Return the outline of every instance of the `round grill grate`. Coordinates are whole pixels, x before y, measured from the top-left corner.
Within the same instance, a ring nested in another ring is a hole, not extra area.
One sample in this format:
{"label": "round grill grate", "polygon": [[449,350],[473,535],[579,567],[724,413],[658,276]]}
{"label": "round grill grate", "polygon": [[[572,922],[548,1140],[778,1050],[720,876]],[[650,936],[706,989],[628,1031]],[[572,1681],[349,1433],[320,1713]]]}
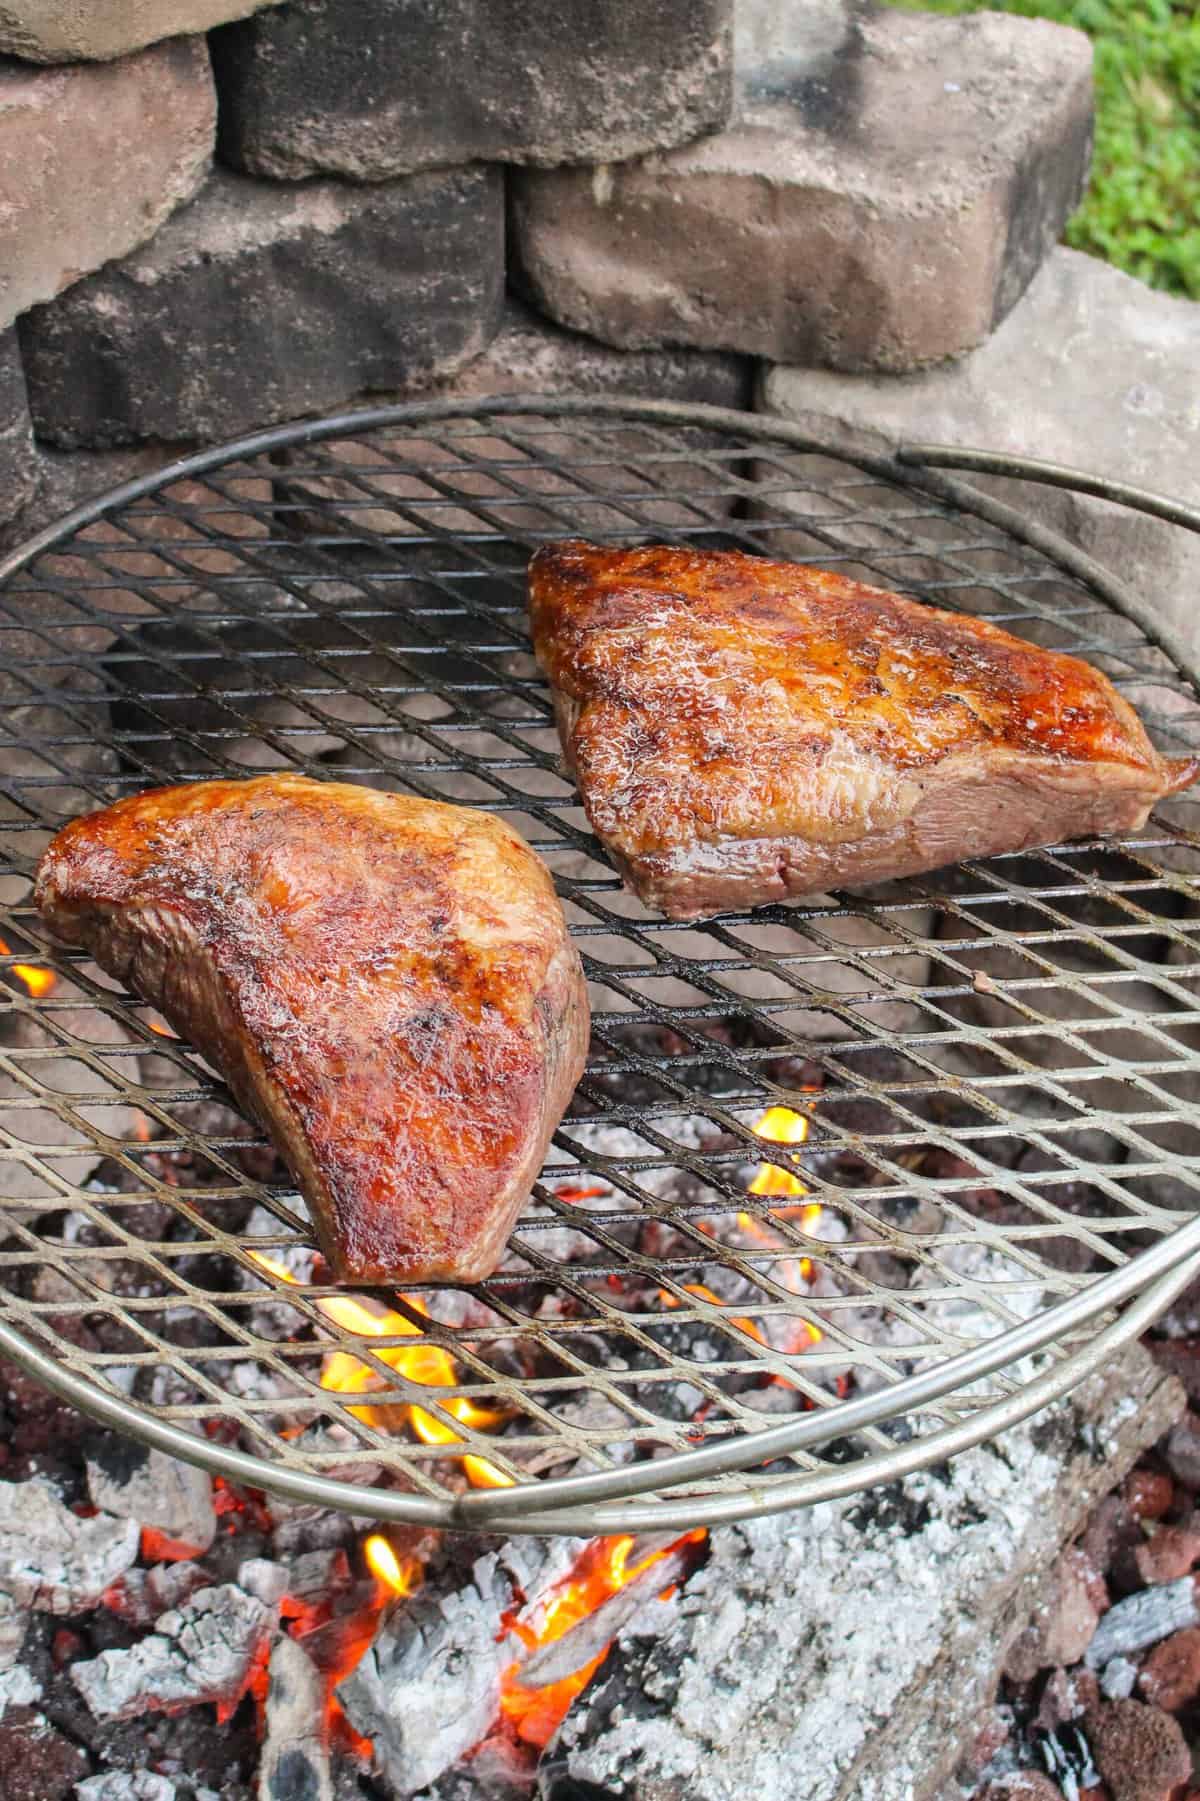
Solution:
{"label": "round grill grate", "polygon": [[[943,475],[894,459],[833,455],[782,423],[700,407],[519,399],[392,408],[275,431],[182,462],[81,509],[6,560],[0,621],[0,1347],[76,1404],[121,1428],[267,1489],[381,1518],[520,1530],[596,1531],[731,1518],[863,1487],[977,1441],[1076,1383],[1183,1286],[1200,1254],[1200,929],[1198,804],[1185,795],[1137,835],[1004,857],[870,890],[681,927],[647,914],[614,878],[559,767],[550,703],[524,634],[524,567],[535,544],[570,534],[611,542],[676,541],[800,558],[993,620],[1042,645],[1082,654],[1113,677],[1165,749],[1200,745],[1200,706],[1174,648],[1116,583],[1061,540]],[[553,870],[593,988],[591,1062],[500,1271],[479,1287],[349,1295],[320,1280],[300,1202],[264,1140],[236,1116],[213,1073],[136,998],[46,939],[30,906],[30,872],[50,833],[73,816],[148,785],[285,768],[486,807],[521,829]]]}

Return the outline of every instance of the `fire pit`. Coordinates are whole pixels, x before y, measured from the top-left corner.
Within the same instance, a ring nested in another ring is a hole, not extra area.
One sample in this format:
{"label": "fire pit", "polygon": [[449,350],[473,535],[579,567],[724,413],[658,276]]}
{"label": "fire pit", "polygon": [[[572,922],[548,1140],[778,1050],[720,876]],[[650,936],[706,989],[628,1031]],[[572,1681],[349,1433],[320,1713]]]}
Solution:
{"label": "fire pit", "polygon": [[[649,916],[613,877],[558,766],[551,707],[523,631],[523,570],[532,547],[554,537],[673,541],[793,555],[976,613],[1106,670],[1167,749],[1200,745],[1200,703],[1134,599],[1065,543],[943,475],[887,458],[834,456],[785,424],[694,405],[519,400],[396,407],[269,432],[185,461],[81,509],[6,561],[0,619],[0,836],[3,840],[0,982],[0,1351],[94,1419],[214,1473],[242,1510],[264,1495],[321,1567],[310,1625],[341,1645],[323,1658],[360,1738],[407,1734],[391,1758],[419,1769],[423,1716],[396,1703],[415,1664],[443,1645],[452,1684],[467,1654],[480,1686],[459,1711],[455,1757],[486,1740],[496,1698],[544,1744],[618,1630],[696,1567],[704,1527],[880,1489],[1014,1425],[1106,1365],[1188,1282],[1200,1251],[1195,801],[1182,796],[1136,835],[1024,853],[840,897],[683,926]],[[287,1176],[202,1062],[135,998],[44,938],[29,902],[29,874],[49,834],[73,815],[156,783],[285,768],[491,808],[520,828],[554,871],[593,991],[591,1062],[499,1272],[477,1288],[345,1293],[327,1280]],[[215,1612],[239,1646],[233,1691],[259,1681],[279,1597],[270,1572],[237,1574],[237,1605],[131,1579],[119,1604],[146,1621],[181,1615],[151,1671],[107,1667],[86,1679],[92,1712],[126,1715],[162,1684],[195,1685],[179,1645]],[[407,1596],[432,1555],[423,1530],[502,1533],[507,1544],[441,1587],[456,1598],[456,1626],[427,1598],[382,1611],[387,1594]],[[368,1541],[375,1597],[350,1596],[352,1519],[406,1529]]]}

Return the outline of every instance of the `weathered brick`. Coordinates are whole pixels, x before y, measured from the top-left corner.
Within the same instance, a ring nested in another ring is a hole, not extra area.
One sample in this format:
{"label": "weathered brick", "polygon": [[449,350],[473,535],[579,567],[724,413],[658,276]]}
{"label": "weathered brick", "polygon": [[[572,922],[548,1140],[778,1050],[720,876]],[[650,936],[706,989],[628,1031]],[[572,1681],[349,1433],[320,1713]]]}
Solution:
{"label": "weathered brick", "polygon": [[0,7],[0,53],[40,63],[56,63],[83,60],[110,60],[159,41],[183,34],[198,34],[266,5],[278,5],[281,0],[95,0],[84,6],[77,0],[4,0]]}
{"label": "weathered brick", "polygon": [[146,439],[212,441],[243,429],[337,406],[366,391],[389,390],[450,373],[484,348],[496,328],[503,291],[503,197],[499,170],[476,167],[432,172],[373,187],[328,182],[285,188],[216,170],[197,200],[170,220],[148,247],[26,315],[19,326],[31,407],[38,434],[56,445],[101,447]]}
{"label": "weathered brick", "polygon": [[524,283],[542,307],[560,321],[622,347],[677,342],[742,350],[781,360],[839,368],[904,370],[962,352],[981,342],[1021,295],[1081,194],[1090,149],[1092,105],[1090,46],[1083,35],[1050,23],[989,13],[949,19],[898,11],[843,15],[841,42],[804,40],[802,0],[781,8],[760,0],[747,7],[735,121],[727,130],[671,152],[594,170],[523,171],[514,178],[513,224]]}
{"label": "weathered brick", "polygon": [[[825,440],[879,451],[901,442],[972,446],[1048,459],[1200,504],[1200,411],[1196,404],[1200,348],[1200,309],[1193,302],[1158,293],[1094,258],[1057,248],[1021,302],[991,339],[963,360],[899,380],[778,368],[765,376],[762,405]],[[1200,538],[1178,527],[1102,501],[1037,484],[971,476],[970,481],[1059,530],[1117,575],[1134,576],[1139,592],[1200,652],[1200,618],[1194,601],[1200,580]]]}
{"label": "weathered brick", "polygon": [[614,160],[681,143],[726,122],[732,100],[731,0],[660,0],[650,9],[633,0],[592,0],[566,7],[558,0],[439,0],[295,0],[214,34],[213,51],[221,94],[221,153],[228,162],[249,172],[290,180],[327,172],[373,181],[426,167],[495,159],[544,164]]}
{"label": "weathered brick", "polygon": [[13,62],[0,63],[0,327],[8,324],[33,303],[49,300],[90,271],[142,244],[200,186],[211,156],[215,125],[215,98],[206,47],[202,38],[178,38],[115,62],[36,69]]}

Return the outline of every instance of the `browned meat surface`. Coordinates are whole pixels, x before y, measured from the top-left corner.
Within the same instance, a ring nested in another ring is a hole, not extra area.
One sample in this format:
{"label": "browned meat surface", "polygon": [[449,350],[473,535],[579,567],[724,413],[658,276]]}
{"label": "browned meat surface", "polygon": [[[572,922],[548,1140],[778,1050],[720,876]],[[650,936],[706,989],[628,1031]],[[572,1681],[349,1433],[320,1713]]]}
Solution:
{"label": "browned meat surface", "polygon": [[38,869],[35,898],[50,928],[150,1001],[224,1075],[240,1104],[268,1129],[312,1210],[322,1250],[338,1278],[348,1281],[478,1280],[491,1273],[581,1071],[589,1030],[583,975],[547,870],[512,830],[483,812],[287,775],[244,781],[215,781],[148,792],[72,823],[51,842]]}
{"label": "browned meat surface", "polygon": [[674,918],[686,918],[930,870],[947,862],[1141,826],[1154,802],[1196,780],[1197,761],[1169,761],[1155,752],[1137,717],[1104,676],[1074,657],[1036,648],[985,622],[930,607],[817,569],[730,552],[695,552],[662,547],[609,551],[575,539],[543,548],[531,559],[529,585],[534,646],[554,688],[563,747],[592,825],[639,898]]}

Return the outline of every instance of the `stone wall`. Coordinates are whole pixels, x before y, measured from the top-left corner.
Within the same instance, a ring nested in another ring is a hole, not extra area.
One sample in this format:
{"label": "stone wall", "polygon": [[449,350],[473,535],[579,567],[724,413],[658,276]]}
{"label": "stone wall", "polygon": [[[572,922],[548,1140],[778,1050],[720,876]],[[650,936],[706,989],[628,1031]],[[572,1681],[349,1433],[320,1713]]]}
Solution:
{"label": "stone wall", "polygon": [[[283,420],[381,399],[508,391],[635,392],[779,410],[837,436],[973,438],[1076,460],[1186,494],[1195,487],[1197,409],[1178,398],[1196,386],[1195,313],[1053,247],[1086,179],[1092,120],[1090,50],[1083,35],[1041,21],[991,14],[955,19],[878,8],[866,0],[379,0],[6,0],[0,18],[0,527],[9,544],[86,495],[189,448]],[[1158,562],[1177,617],[1196,565],[1173,541]],[[1094,512],[1067,515],[1058,496],[1056,519],[1113,554],[1113,529]]]}

